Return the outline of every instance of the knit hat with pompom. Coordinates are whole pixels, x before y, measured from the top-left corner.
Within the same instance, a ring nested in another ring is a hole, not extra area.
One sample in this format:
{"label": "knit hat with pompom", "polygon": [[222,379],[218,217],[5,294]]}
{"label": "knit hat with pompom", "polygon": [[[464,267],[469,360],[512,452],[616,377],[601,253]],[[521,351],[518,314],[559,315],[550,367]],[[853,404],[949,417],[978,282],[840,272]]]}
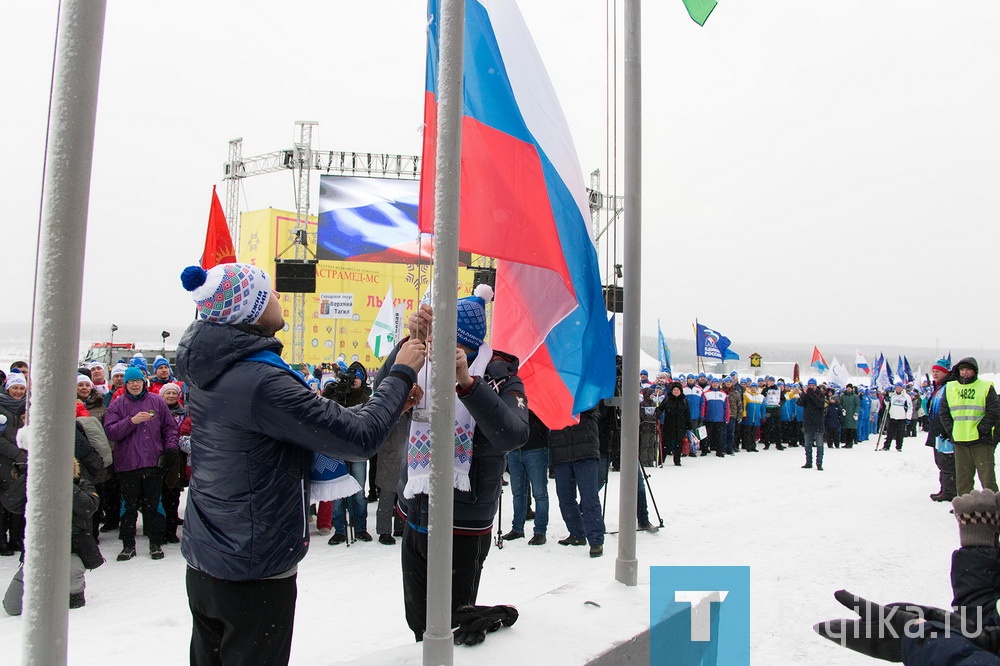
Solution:
{"label": "knit hat with pompom", "polygon": [[492,288],[486,284],[480,284],[474,289],[473,296],[457,300],[457,341],[475,351],[483,344],[487,328],[485,305],[493,299],[494,293]]}
{"label": "knit hat with pompom", "polygon": [[255,323],[264,312],[270,297],[271,289],[271,280],[267,273],[253,265],[236,263],[218,265],[207,271],[198,266],[189,266],[181,273],[181,281],[186,290],[190,292],[197,305],[198,317],[205,321],[222,324]]}

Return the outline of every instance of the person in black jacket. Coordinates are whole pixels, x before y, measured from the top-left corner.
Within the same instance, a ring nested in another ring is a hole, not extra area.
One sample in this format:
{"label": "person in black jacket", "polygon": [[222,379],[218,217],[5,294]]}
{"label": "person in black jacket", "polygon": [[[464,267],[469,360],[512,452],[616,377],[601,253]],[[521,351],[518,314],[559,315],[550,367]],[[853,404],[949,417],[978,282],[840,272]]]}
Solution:
{"label": "person in black jacket", "polygon": [[417,339],[404,344],[387,376],[368,404],[352,411],[319,396],[279,356],[283,345],[272,335],[285,326],[278,294],[271,289],[271,278],[259,268],[244,264],[223,264],[206,271],[195,265],[184,270],[181,281],[197,303],[198,320],[189,326],[178,345],[177,373],[191,387],[188,402],[191,419],[191,474],[181,549],[188,563],[187,590],[193,622],[191,664],[283,664],[289,661],[295,605],[297,565],[308,551],[308,480],[314,451],[346,460],[365,460],[377,451],[408,402],[417,398],[416,373],[423,365],[426,346]]}
{"label": "person in black jacket", "polygon": [[806,462],[802,467],[806,469],[811,469],[813,465],[812,447],[817,446],[816,461],[816,469],[822,471],[824,448],[823,444],[824,422],[826,403],[825,395],[817,386],[816,379],[810,378],[807,383],[804,392],[800,395],[798,404],[803,408],[803,429],[804,433]]}
{"label": "person in black jacket", "polygon": [[555,470],[556,490],[563,519],[570,533],[568,537],[559,541],[560,545],[582,546],[590,542],[590,557],[600,557],[603,553],[605,529],[598,490],[599,457],[598,407],[580,414],[580,420],[578,424],[550,432],[550,460]]}
{"label": "person in black jacket", "polygon": [[678,382],[674,382],[670,385],[668,393],[657,407],[656,412],[661,418],[661,442],[665,453],[672,453],[674,466],[680,466],[684,439],[686,435],[688,423],[687,401],[683,393],[682,385]]}
{"label": "person in black jacket", "polygon": [[[483,564],[491,546],[491,531],[499,506],[502,481],[508,453],[523,446],[529,437],[528,408],[522,381],[517,374],[519,362],[516,357],[493,349],[484,342],[486,331],[485,304],[492,299],[492,289],[481,283],[470,298],[459,299],[457,309],[457,347],[452,356],[442,349],[434,350],[439,363],[455,363],[456,374],[455,405],[456,430],[454,452],[455,486],[453,509],[452,611],[476,604]],[[430,505],[429,491],[430,423],[413,418],[410,426],[406,458],[397,487],[397,511],[404,521],[401,560],[404,608],[407,622],[417,641],[421,641],[426,627],[428,536]],[[409,320],[409,340],[428,338],[432,333],[433,311],[426,303]],[[385,365],[376,378],[376,385],[381,386],[385,372]],[[398,347],[390,353],[388,364],[401,352]]]}

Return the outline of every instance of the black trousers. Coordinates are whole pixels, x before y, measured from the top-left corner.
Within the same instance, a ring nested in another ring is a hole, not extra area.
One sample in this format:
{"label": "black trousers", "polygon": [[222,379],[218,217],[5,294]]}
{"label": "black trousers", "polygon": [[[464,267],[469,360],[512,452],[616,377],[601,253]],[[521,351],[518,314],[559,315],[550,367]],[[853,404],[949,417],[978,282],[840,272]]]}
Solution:
{"label": "black trousers", "polygon": [[954,498],[957,494],[957,488],[955,464],[955,455],[943,453],[934,448],[934,459],[939,471],[940,493],[949,499]]}
{"label": "black trousers", "polygon": [[180,502],[181,488],[169,488],[164,484],[161,491],[161,503],[163,507],[165,515],[165,521],[164,534],[171,534],[176,536],[176,531],[179,524],[179,516],[178,514]]}
{"label": "black trousers", "polygon": [[900,419],[889,419],[886,424],[886,438],[884,446],[886,449],[890,448],[891,442],[895,439],[897,448],[901,450],[907,421]]}
{"label": "black trousers", "polygon": [[724,423],[708,422],[706,426],[708,436],[705,451],[713,451],[720,457],[724,455],[722,446],[723,432],[725,425]]}
{"label": "black trousers", "polygon": [[100,500],[100,507],[94,517],[95,528],[98,522],[111,528],[116,528],[120,525],[121,505],[121,498],[119,481],[112,468],[111,476],[108,480],[96,485]]}
{"label": "black trousers", "polygon": [[248,581],[226,581],[188,567],[186,578],[186,584],[193,625],[189,662],[194,666],[284,665],[289,663],[297,591],[296,575],[280,579]]}
{"label": "black trousers", "polygon": [[121,488],[122,508],[119,537],[125,547],[135,548],[137,515],[140,499],[143,503],[143,530],[151,544],[162,545],[165,526],[165,514],[160,502],[162,483],[162,470],[156,466],[124,472],[118,472],[117,477]]}
{"label": "black trousers", "polygon": [[[428,535],[415,530],[407,523],[404,528],[401,559],[402,568],[404,607],[407,624],[413,632],[417,641],[421,642],[426,626]],[[491,545],[491,534],[479,536],[453,535],[452,594],[452,610],[465,605],[475,605],[483,566]]]}

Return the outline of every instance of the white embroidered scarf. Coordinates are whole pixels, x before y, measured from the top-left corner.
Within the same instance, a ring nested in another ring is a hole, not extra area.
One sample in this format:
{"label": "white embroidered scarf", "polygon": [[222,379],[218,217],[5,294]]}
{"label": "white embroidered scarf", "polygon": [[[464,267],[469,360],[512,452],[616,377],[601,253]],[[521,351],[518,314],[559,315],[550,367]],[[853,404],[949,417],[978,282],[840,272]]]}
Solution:
{"label": "white embroidered scarf", "polygon": [[[430,421],[418,421],[414,419],[411,423],[407,449],[408,478],[403,494],[405,498],[411,499],[418,494],[428,494],[430,465],[432,443],[431,442]],[[475,430],[475,420],[456,394],[455,398],[454,479],[454,488],[464,491],[471,490],[469,478],[473,452],[473,438]],[[480,346],[476,357],[469,369],[471,376],[482,376],[492,357],[493,353],[489,345],[484,343]],[[432,361],[428,360],[424,367],[427,387],[432,385]],[[429,404],[429,390],[417,408],[426,408]]]}

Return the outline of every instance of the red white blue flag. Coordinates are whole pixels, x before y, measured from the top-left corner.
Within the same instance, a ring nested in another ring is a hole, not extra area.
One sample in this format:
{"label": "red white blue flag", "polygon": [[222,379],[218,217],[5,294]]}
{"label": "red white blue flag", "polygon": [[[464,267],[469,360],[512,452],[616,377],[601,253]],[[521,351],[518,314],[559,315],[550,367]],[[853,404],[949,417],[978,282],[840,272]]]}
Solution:
{"label": "red white blue flag", "polygon": [[[561,428],[576,422],[575,416],[615,393],[614,341],[607,321],[596,251],[589,227],[589,207],[583,175],[564,115],[526,25],[514,0],[466,0],[459,242],[461,250],[498,258],[492,346],[518,356],[530,407],[549,428]],[[418,216],[421,232],[433,233],[439,34],[439,1],[428,1],[428,46],[421,190]]]}
{"label": "red white blue flag", "polygon": [[870,374],[870,369],[866,359],[862,353],[858,350],[856,350],[856,367],[864,372],[866,375]]}

